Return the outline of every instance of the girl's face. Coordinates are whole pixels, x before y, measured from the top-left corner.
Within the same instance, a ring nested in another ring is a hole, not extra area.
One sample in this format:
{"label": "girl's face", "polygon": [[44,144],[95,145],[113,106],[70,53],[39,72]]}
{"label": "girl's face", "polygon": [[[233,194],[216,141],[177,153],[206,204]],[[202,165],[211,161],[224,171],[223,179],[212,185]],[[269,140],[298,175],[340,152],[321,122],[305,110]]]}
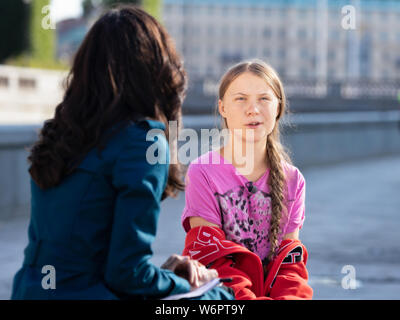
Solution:
{"label": "girl's face", "polygon": [[[223,98],[219,100],[218,105],[221,116],[225,118],[228,126],[229,130],[238,129],[242,129],[232,131],[237,137],[249,142],[255,142],[266,141],[268,136],[272,131],[275,125],[277,116],[279,112],[279,101],[271,88],[264,79],[249,72],[245,72],[236,78],[228,87]],[[254,140],[246,137],[246,129],[253,130],[254,136]]]}

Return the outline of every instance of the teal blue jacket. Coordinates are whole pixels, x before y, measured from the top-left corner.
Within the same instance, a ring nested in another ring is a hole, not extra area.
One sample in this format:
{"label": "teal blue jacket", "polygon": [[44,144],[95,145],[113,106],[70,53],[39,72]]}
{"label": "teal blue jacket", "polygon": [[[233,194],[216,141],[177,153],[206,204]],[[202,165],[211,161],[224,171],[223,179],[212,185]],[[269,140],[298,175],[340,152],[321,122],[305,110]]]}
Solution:
{"label": "teal blue jacket", "polygon": [[[23,265],[14,276],[11,299],[151,299],[189,291],[191,287],[186,280],[177,276],[171,271],[159,268],[149,261],[152,255],[151,245],[155,238],[162,194],[167,182],[169,162],[169,148],[165,136],[160,132],[166,128],[162,122],[144,119],[135,123],[131,123],[109,139],[101,153],[94,149],[87,154],[73,173],[69,175],[57,186],[43,191],[31,179],[31,215],[28,233],[28,244],[24,252]],[[146,150],[157,141],[158,152],[166,153],[166,163],[151,164],[146,159]],[[221,288],[215,288],[201,298],[206,299],[233,299],[228,293]],[[149,129],[161,129],[152,139],[146,140]]]}

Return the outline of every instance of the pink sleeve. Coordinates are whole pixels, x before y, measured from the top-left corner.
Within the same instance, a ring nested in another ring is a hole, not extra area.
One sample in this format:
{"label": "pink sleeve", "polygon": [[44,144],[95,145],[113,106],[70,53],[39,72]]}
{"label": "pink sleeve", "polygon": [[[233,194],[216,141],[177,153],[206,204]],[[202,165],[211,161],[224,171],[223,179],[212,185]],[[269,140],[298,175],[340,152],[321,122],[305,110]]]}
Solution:
{"label": "pink sleeve", "polygon": [[294,231],[298,228],[301,229],[303,225],[305,217],[305,195],[306,187],[305,180],[303,176],[300,171],[297,171],[298,174],[297,185],[294,202],[291,208],[290,216],[288,225],[285,233],[290,233]]}
{"label": "pink sleeve", "polygon": [[190,164],[186,174],[185,183],[186,184],[185,191],[185,205],[181,219],[183,227],[186,232],[190,231],[189,217],[196,216],[204,218],[204,219],[221,227],[221,218],[219,210],[219,205],[214,195],[215,190],[207,175],[201,167],[201,164]]}

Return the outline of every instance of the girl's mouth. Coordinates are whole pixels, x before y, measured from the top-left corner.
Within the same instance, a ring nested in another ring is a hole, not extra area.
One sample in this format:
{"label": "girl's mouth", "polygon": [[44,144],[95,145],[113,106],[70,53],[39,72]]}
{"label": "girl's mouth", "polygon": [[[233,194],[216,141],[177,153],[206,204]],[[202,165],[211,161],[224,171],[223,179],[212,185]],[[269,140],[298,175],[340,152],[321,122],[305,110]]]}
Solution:
{"label": "girl's mouth", "polygon": [[262,122],[252,122],[247,124],[246,123],[246,127],[251,128],[256,128],[262,125]]}

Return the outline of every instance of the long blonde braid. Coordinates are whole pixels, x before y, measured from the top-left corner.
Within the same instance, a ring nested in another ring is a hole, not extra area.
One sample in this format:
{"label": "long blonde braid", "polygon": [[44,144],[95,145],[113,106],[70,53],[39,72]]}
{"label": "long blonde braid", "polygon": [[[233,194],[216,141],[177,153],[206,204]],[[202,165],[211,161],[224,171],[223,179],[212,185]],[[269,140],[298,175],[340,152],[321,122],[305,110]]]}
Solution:
{"label": "long blonde braid", "polygon": [[271,204],[271,213],[270,228],[268,234],[270,245],[270,250],[267,256],[267,260],[269,261],[273,259],[278,248],[278,237],[281,232],[281,223],[282,217],[287,218],[287,205],[286,201],[287,191],[286,177],[283,168],[282,159],[291,164],[290,158],[284,150],[280,142],[275,140],[272,134],[270,134],[267,139],[267,155],[270,166],[270,174],[267,182],[270,188]]}

